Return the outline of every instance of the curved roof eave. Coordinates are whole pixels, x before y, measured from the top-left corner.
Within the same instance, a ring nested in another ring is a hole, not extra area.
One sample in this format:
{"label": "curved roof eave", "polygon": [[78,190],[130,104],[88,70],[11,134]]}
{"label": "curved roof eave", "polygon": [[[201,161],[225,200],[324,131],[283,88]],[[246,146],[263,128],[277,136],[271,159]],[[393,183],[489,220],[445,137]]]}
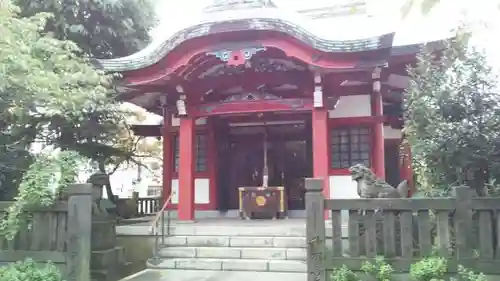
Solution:
{"label": "curved roof eave", "polygon": [[[137,70],[157,63],[171,51],[181,44],[191,39],[221,33],[240,31],[273,31],[285,33],[320,51],[333,53],[344,52],[354,52],[367,51],[388,48],[392,46],[395,32],[386,33],[381,35],[352,40],[337,40],[333,38],[327,38],[318,35],[313,32],[312,28],[307,28],[307,22],[302,22],[293,15],[283,13],[277,9],[267,9],[253,9],[250,13],[243,11],[247,13],[219,13],[217,16],[198,20],[198,24],[191,25],[175,33],[167,39],[154,40],[144,49],[136,53],[126,57],[111,59],[101,59],[95,60],[98,66],[107,71],[126,71]],[[212,27],[225,25],[222,28],[212,28]],[[255,18],[255,14],[259,14],[259,18]]]}
{"label": "curved roof eave", "polygon": [[393,46],[391,49],[391,56],[402,56],[407,55],[416,54],[420,53],[423,49],[425,47],[427,47],[429,51],[433,51],[432,52],[441,50],[445,48],[445,42],[451,38],[444,38],[446,39],[420,43],[418,43],[409,45]]}

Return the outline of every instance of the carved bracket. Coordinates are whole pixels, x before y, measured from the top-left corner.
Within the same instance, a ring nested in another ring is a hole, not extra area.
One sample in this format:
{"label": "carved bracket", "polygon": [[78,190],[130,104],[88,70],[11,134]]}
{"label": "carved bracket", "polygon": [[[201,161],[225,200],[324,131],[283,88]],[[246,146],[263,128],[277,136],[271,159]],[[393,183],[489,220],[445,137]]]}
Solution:
{"label": "carved bracket", "polygon": [[221,50],[212,52],[208,52],[207,55],[212,55],[218,57],[222,61],[227,63],[227,65],[236,66],[245,65],[252,57],[254,55],[259,52],[267,50],[265,47],[252,47],[250,48],[245,48],[237,50]]}

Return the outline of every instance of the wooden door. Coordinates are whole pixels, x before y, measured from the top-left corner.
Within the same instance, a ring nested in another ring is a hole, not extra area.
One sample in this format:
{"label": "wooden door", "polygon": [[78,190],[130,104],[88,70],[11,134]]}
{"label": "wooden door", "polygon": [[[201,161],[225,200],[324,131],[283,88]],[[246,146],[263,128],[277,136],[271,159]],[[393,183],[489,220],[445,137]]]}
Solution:
{"label": "wooden door", "polygon": [[262,186],[263,152],[263,144],[261,136],[246,136],[243,138],[239,137],[233,139],[230,143],[229,164],[227,176],[229,180],[226,191],[227,195],[226,197],[228,209],[238,209],[239,207],[238,188],[242,186]]}

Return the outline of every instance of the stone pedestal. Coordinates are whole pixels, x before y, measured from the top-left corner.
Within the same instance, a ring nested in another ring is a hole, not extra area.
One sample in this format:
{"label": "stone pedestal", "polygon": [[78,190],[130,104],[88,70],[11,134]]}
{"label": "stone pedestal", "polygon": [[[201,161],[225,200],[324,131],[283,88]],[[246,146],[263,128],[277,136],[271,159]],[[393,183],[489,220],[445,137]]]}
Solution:
{"label": "stone pedestal", "polygon": [[92,248],[91,261],[91,276],[93,281],[115,281],[120,279],[127,273],[126,266],[128,265],[125,259],[125,251],[123,247],[117,246],[116,239],[116,216],[106,215],[94,216],[92,220],[92,237],[91,244]]}

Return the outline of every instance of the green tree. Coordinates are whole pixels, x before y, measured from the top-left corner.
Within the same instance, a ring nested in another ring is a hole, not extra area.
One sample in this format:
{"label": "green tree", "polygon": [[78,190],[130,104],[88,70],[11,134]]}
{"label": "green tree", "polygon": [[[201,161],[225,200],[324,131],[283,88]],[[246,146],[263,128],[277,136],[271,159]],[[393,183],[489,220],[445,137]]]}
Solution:
{"label": "green tree", "polygon": [[404,131],[412,148],[414,167],[421,188],[430,195],[449,193],[451,185],[468,185],[475,189],[478,195],[483,196],[487,194],[486,186],[490,183],[500,180],[500,96],[497,92],[497,80],[488,64],[484,54],[479,50],[468,45],[468,36],[460,35],[448,42],[446,50],[437,56],[429,52],[423,52],[419,57],[417,66],[409,69],[410,83],[405,95],[404,103],[406,114]]}
{"label": "green tree", "polygon": [[[3,234],[12,238],[16,231],[20,221],[20,215],[24,206],[36,204],[48,205],[53,198],[55,188],[50,192],[50,185],[63,186],[74,180],[78,167],[74,153],[69,152],[61,154],[60,159],[49,155],[40,155],[35,162],[29,150],[32,145],[43,138],[57,139],[59,135],[50,127],[57,119],[67,119],[79,113],[90,111],[95,107],[96,102],[107,98],[112,77],[94,69],[87,59],[82,58],[80,49],[72,41],[60,40],[47,35],[42,31],[51,14],[41,13],[28,18],[19,16],[19,8],[8,1],[1,1],[0,6],[0,90],[0,139],[2,143],[0,155],[3,191],[9,191],[12,183],[19,186],[16,203],[11,205],[8,218],[1,223],[0,228]],[[77,118],[83,119],[86,115],[78,115]],[[8,198],[12,198],[15,194],[11,193]]]}
{"label": "green tree", "polygon": [[[109,98],[109,88],[112,82],[111,77],[93,68],[89,63],[87,59],[81,56],[81,52],[77,45],[70,41],[56,39],[41,32],[47,21],[51,18],[51,14],[41,13],[27,18],[19,16],[20,9],[9,1],[1,1],[0,21],[0,86],[0,158],[1,186],[3,191],[8,191],[12,185],[19,185],[23,173],[28,167],[32,160],[29,150],[32,145],[43,138],[44,133],[50,132],[49,127],[55,120],[64,119],[84,119],[84,115],[78,113],[90,111],[100,102]],[[59,136],[53,131],[46,136],[56,140]]]}
{"label": "green tree", "polygon": [[150,40],[149,31],[157,24],[153,0],[101,0],[97,1],[79,0],[13,0],[21,9],[21,15],[29,17],[41,12],[51,13],[53,17],[48,21],[45,30],[54,33],[56,37],[62,40],[69,40],[74,42],[87,54],[95,58],[107,58],[127,56],[143,48]]}
{"label": "green tree", "polygon": [[[56,70],[50,76],[38,71],[36,67],[51,69],[50,62],[41,59],[34,65],[28,64],[23,60],[16,56],[17,47],[11,50],[2,47],[6,60],[1,62],[5,74],[9,78],[2,81],[6,89],[0,101],[0,108],[3,114],[10,114],[10,108],[14,105],[31,113],[30,109],[35,109],[38,114],[19,114],[11,118],[2,118],[0,124],[3,130],[0,140],[3,150],[0,154],[0,180],[3,193],[0,198],[8,199],[14,197],[23,174],[33,160],[28,148],[37,142],[62,148],[64,150],[74,150],[96,162],[101,172],[105,172],[109,164],[118,165],[126,161],[140,163],[137,159],[148,151],[138,138],[133,136],[127,122],[135,113],[123,109],[118,101],[111,77],[95,70],[87,64],[87,57],[107,58],[127,55],[141,49],[149,40],[148,32],[155,23],[152,1],[148,0],[93,1],[75,0],[58,1],[54,0],[11,0],[18,6],[15,19],[31,21],[43,14],[43,20],[37,23],[36,29],[38,36],[71,45],[71,57],[63,57],[75,63],[85,61],[88,80],[96,76],[106,78],[97,91],[88,90],[86,81],[79,81],[80,77]],[[29,85],[24,88],[18,87],[18,83],[30,83],[23,73],[10,70],[20,65],[34,78],[57,87],[57,81],[64,81],[72,85],[69,91],[62,87],[58,93],[43,101],[44,91],[36,85]],[[54,111],[44,109],[55,105],[65,105],[72,102],[77,105]],[[29,35],[23,41],[27,46],[36,43]],[[53,54],[50,58],[56,60],[57,56]],[[108,187],[108,195],[111,195],[111,187]],[[47,48],[49,53],[56,53]],[[12,28],[3,25],[2,28]],[[81,100],[75,101],[76,96]]]}

